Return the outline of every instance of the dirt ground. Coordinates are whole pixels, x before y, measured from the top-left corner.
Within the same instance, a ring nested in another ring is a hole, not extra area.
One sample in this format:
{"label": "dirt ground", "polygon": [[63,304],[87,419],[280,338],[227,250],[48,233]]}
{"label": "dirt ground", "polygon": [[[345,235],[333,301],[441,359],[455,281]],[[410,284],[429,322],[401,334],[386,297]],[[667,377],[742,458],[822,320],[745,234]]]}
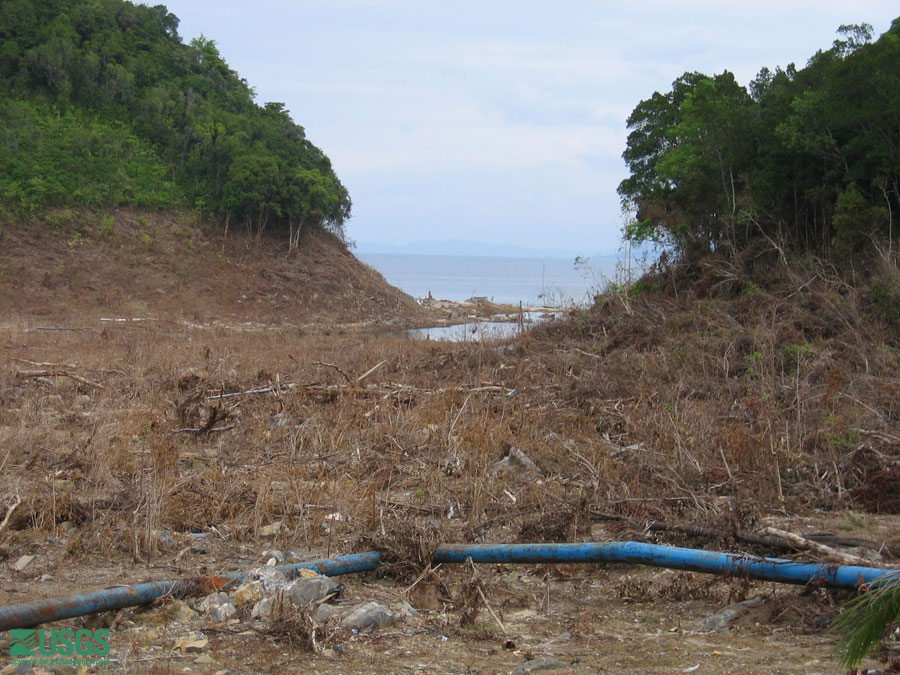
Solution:
{"label": "dirt ground", "polygon": [[[100,244],[78,242],[50,252],[45,273],[33,248],[0,256],[4,312],[0,328],[0,605],[152,580],[190,578],[258,567],[276,554],[301,561],[376,549],[391,563],[377,572],[340,577],[345,587],[331,602],[340,616],[361,603],[378,601],[394,614],[390,625],[356,632],[335,618],[311,623],[306,614],[275,628],[253,620],[246,609],[218,623],[200,607],[201,597],[62,622],[71,627],[110,628],[111,662],[91,672],[523,672],[552,666],[565,672],[840,673],[827,626],[853,592],[796,587],[630,565],[445,565],[430,571],[426,563],[437,543],[639,541],[822,561],[830,558],[764,537],[766,526],[788,531],[880,565],[896,565],[899,535],[894,465],[899,458],[897,377],[900,353],[891,338],[870,326],[865,338],[815,336],[821,316],[791,304],[789,325],[773,312],[775,289],[738,299],[619,299],[512,340],[453,344],[412,340],[402,333],[404,297],[354,277],[349,261],[339,300],[306,307],[315,321],[285,320],[263,302],[192,301],[189,282],[179,287],[177,270],[157,270],[176,292],[152,293],[159,280],[99,292],[91,277],[116,279],[118,260],[103,257]],[[229,267],[222,284],[266,291],[258,272],[279,273],[296,262],[271,255]],[[718,611],[757,597],[745,611],[718,630],[704,622]],[[209,270],[220,249],[196,243],[196,267]],[[69,283],[53,259],[84,251]],[[827,307],[828,285],[804,284],[808,302]],[[301,284],[285,302],[312,297]]]}

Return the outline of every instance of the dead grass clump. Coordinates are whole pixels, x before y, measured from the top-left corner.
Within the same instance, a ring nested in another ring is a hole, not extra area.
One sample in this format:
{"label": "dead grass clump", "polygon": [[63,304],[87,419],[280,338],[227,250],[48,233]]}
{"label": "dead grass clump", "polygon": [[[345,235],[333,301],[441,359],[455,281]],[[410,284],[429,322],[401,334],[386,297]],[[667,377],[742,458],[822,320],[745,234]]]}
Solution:
{"label": "dead grass clump", "polygon": [[318,621],[313,617],[314,607],[297,607],[283,589],[278,589],[272,599],[271,612],[266,633],[281,643],[287,643],[291,648],[307,653],[315,653],[336,643],[340,631],[327,620]]}
{"label": "dead grass clump", "polygon": [[437,546],[444,542],[444,534],[437,528],[432,525],[421,525],[403,518],[389,517],[380,531],[362,534],[359,539],[355,548],[359,550],[376,550],[380,552],[385,572],[394,578],[410,584],[425,571],[430,568]]}
{"label": "dead grass clump", "polygon": [[520,525],[518,532],[518,540],[528,542],[558,542],[577,541],[580,536],[589,535],[591,522],[584,501],[580,504],[554,504],[537,516],[528,518]]}
{"label": "dead grass clump", "polygon": [[900,467],[895,466],[890,469],[872,474],[867,477],[862,485],[850,491],[850,497],[853,502],[869,513],[890,514],[900,514]]}

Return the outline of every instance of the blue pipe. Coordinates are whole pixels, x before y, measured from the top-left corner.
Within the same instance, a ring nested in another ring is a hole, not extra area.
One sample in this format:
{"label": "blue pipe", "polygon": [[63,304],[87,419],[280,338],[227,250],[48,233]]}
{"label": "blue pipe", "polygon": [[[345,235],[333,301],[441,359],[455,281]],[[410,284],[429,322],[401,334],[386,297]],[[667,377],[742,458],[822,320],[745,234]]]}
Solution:
{"label": "blue pipe", "polygon": [[[245,571],[227,574],[217,578],[209,577],[151,582],[127,586],[116,586],[92,592],[17,604],[0,607],[0,630],[29,627],[49,622],[101,612],[148,604],[164,596],[183,597],[209,592],[221,587],[222,581],[227,579],[226,586],[239,585],[247,575]],[[288,577],[297,575],[301,569],[312,569],[323,575],[332,576],[376,569],[381,563],[380,553],[373,551],[364,553],[287,565],[278,567]]]}
{"label": "blue pipe", "polygon": [[835,564],[799,563],[784,559],[700,550],[633,542],[555,544],[444,545],[438,546],[434,556],[434,563],[460,563],[471,557],[473,562],[492,563],[625,562],[707,573],[722,574],[728,573],[758,579],[797,584],[817,583],[836,588],[855,588],[862,584],[872,582],[899,571],[859,566],[840,566]]}
{"label": "blue pipe", "polygon": [[[366,553],[353,554],[327,559],[323,559],[280,566],[276,567],[288,578],[296,577],[301,570],[308,569],[325,576],[337,576],[345,574],[369,571],[376,569],[381,565],[381,554],[377,551],[364,552]],[[221,577],[229,580],[228,587],[239,585],[243,582],[249,571],[243,571],[227,574]]]}
{"label": "blue pipe", "polygon": [[[631,542],[552,544],[440,545],[433,556],[434,563],[461,563],[471,557],[474,563],[543,563],[626,562],[715,574],[730,574],[785,583],[804,584],[813,582],[836,588],[853,588],[894,577],[900,571],[858,566],[841,566],[833,564],[799,563],[788,560]],[[0,607],[0,630],[29,627],[49,622],[100,612],[147,604],[163,596],[184,597],[240,584],[246,577],[247,571],[230,573],[222,576],[152,582],[130,586],[117,586],[93,592]],[[304,568],[329,576],[374,570],[381,565],[381,555],[376,550],[362,553],[277,567],[288,577],[295,576]]]}

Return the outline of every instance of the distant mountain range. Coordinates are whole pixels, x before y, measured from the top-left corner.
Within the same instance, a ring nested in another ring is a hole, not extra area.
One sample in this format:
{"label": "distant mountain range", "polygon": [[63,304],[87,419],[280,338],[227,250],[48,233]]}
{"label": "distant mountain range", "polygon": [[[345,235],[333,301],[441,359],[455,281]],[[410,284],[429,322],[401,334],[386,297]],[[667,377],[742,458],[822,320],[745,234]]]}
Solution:
{"label": "distant mountain range", "polygon": [[416,255],[445,255],[468,256],[573,259],[577,256],[588,257],[617,257],[609,254],[588,255],[588,252],[568,249],[523,247],[509,244],[493,244],[455,239],[439,241],[423,241],[400,245],[361,241],[356,242],[356,253],[378,253]]}

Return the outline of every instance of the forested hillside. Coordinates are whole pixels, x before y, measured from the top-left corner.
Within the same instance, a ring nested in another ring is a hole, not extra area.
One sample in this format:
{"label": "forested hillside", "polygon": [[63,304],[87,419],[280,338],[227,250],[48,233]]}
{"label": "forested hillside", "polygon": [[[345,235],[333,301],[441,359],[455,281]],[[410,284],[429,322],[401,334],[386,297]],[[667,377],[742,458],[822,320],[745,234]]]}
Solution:
{"label": "forested hillside", "polygon": [[775,243],[780,249],[823,255],[845,264],[873,242],[889,252],[896,237],[894,222],[900,209],[900,22],[897,18],[887,32],[874,41],[870,25],[842,26],[832,48],[815,53],[804,68],[763,69],[746,89],[727,71],[713,77],[690,71],[677,79],[668,93],[657,93],[637,106],[627,121],[630,132],[624,157],[632,174],[618,187],[625,206],[637,214],[636,222],[627,227],[627,235],[638,242],[650,239],[670,243],[682,259],[695,259],[711,251],[735,254],[757,241]]}
{"label": "forested hillside", "polygon": [[201,37],[184,44],[178,33],[178,18],[161,5],[149,7],[118,0],[3,0],[0,13],[0,206],[24,216],[48,206],[81,206],[190,207],[226,224],[239,225],[256,233],[275,228],[283,229],[295,246],[303,226],[324,226],[339,234],[350,211],[350,199],[323,152],[310,142],[281,103],[255,104],[253,90],[221,57],[213,40]]}

